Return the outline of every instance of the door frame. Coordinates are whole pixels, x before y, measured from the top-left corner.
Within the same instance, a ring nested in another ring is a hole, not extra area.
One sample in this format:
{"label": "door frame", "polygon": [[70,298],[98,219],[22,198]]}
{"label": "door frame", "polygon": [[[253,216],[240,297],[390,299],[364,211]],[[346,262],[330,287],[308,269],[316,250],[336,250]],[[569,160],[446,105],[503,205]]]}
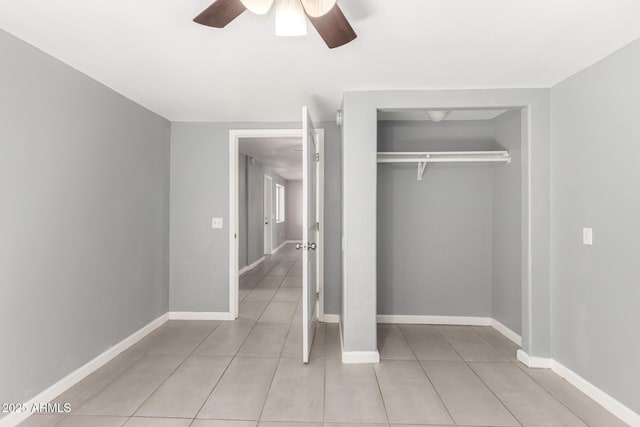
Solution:
{"label": "door frame", "polygon": [[273,178],[266,174],[264,174],[263,183],[263,210],[265,219],[268,223],[265,222],[263,226],[263,248],[264,255],[271,255],[273,250]]}
{"label": "door frame", "polygon": [[[239,141],[244,138],[255,138],[302,137],[302,129],[235,129],[229,130],[229,232],[228,236],[229,256],[229,319],[237,319],[239,310],[239,268],[238,245],[238,215],[239,211],[238,200],[238,181]],[[324,137],[325,133],[323,128],[316,128],[316,135],[318,144],[319,160],[317,167],[317,217],[320,224],[320,229],[318,233],[318,245],[321,250],[316,251],[317,255],[318,275],[317,281],[318,285],[319,299],[317,310],[319,321],[325,321],[324,310],[324,252],[325,232],[324,209]]]}

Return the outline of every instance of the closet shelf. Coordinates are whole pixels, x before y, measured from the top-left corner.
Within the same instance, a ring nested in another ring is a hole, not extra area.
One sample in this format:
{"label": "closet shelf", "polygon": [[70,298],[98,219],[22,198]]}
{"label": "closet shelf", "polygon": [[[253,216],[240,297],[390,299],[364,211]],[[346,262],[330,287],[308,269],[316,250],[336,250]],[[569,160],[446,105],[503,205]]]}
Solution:
{"label": "closet shelf", "polygon": [[410,152],[377,152],[377,163],[418,163],[418,172],[417,179],[421,182],[427,163],[434,163],[469,162],[493,162],[510,163],[511,159],[508,151],[504,150],[500,151],[458,151]]}

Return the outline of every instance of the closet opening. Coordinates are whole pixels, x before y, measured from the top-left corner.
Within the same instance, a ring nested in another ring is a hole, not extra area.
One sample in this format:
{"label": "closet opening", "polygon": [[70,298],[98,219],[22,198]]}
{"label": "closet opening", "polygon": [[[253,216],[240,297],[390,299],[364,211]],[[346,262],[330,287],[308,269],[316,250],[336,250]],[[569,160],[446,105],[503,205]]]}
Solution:
{"label": "closet opening", "polygon": [[[436,327],[447,339],[447,333],[463,334],[454,339],[483,332],[481,326],[493,326],[519,346],[522,326],[522,208],[523,202],[521,157],[522,153],[521,109],[486,109],[441,110],[413,109],[379,110],[377,128],[377,312],[378,324],[432,324],[470,326],[467,331]],[[380,325],[378,334],[381,344],[391,332]]]}

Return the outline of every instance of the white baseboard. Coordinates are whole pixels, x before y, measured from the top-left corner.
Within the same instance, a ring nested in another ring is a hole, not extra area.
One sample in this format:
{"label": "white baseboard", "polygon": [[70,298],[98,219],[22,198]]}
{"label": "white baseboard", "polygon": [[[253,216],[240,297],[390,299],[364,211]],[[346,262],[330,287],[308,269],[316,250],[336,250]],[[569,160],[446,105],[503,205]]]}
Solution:
{"label": "white baseboard", "polygon": [[244,267],[238,272],[239,276],[251,270],[256,267],[266,259],[266,257],[264,256],[262,257],[250,265]]}
{"label": "white baseboard", "polygon": [[[380,356],[378,350],[372,351],[344,351],[342,326],[338,321],[339,327],[339,333],[341,348],[341,360],[343,364],[363,364],[380,363]],[[333,316],[338,316],[336,315],[330,315]]]}
{"label": "white baseboard", "polygon": [[522,346],[522,341],[521,336],[516,333],[500,322],[495,319],[491,319],[491,326],[500,333],[507,338],[519,346]]}
{"label": "white baseboard", "polygon": [[[45,403],[49,402],[103,366],[131,346],[136,343],[163,324],[170,318],[167,312],[146,325],[126,338],[119,342],[84,365],[58,381],[25,403],[26,408],[32,407],[35,404]],[[0,427],[16,426],[33,414],[29,412],[13,412],[0,419]]]}
{"label": "white baseboard", "polygon": [[277,253],[287,242],[285,241],[278,246],[274,249],[273,248],[271,253],[272,255]]}
{"label": "white baseboard", "polygon": [[552,370],[570,383],[623,421],[631,426],[640,426],[640,415],[579,375],[557,361],[552,360]]}
{"label": "white baseboard", "polygon": [[272,250],[272,255],[279,251],[281,248],[287,244],[298,243],[302,243],[302,241],[294,240],[285,240],[276,248]]}
{"label": "white baseboard", "polygon": [[521,349],[517,350],[517,359],[521,362],[527,366],[531,368],[540,368],[551,369],[553,360],[550,358],[545,358],[541,357],[531,356]]}
{"label": "white baseboard", "polygon": [[340,315],[336,314],[324,314],[323,318],[319,321],[326,323],[339,323],[340,321]]}
{"label": "white baseboard", "polygon": [[281,248],[287,244],[292,243],[299,243],[301,242],[290,240],[284,240],[279,246],[272,250],[272,254],[274,254],[280,250]]}
{"label": "white baseboard", "polygon": [[422,315],[377,315],[377,323],[402,324],[420,324],[443,325],[478,326],[490,326],[521,347],[521,337],[510,329],[500,322],[492,318],[486,317],[458,316],[444,316]]}
{"label": "white baseboard", "polygon": [[445,325],[486,326],[491,326],[493,319],[486,317],[453,316],[411,315],[377,315],[377,323],[404,324],[422,324]]}
{"label": "white baseboard", "polygon": [[378,351],[342,351],[342,364],[363,364],[380,363],[380,356]]}
{"label": "white baseboard", "polygon": [[531,356],[522,350],[518,350],[517,359],[530,368],[543,368],[550,369],[613,414],[631,426],[640,426],[640,415],[625,405],[556,360],[549,358],[543,358]]}
{"label": "white baseboard", "polygon": [[169,312],[169,319],[174,320],[235,320],[232,315],[228,312]]}

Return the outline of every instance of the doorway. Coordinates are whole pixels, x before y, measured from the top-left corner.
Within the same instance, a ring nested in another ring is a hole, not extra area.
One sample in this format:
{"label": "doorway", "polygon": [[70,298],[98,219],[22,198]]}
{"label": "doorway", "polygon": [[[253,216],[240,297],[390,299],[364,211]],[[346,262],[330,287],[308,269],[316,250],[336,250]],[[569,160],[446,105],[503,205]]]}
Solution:
{"label": "doorway", "polygon": [[[239,250],[247,244],[239,240],[239,228],[248,226],[239,216],[241,208],[246,208],[247,199],[241,200],[239,196],[239,182],[244,179],[238,175],[242,168],[240,158],[248,159],[239,153],[240,142],[249,140],[258,141],[268,147],[275,140],[286,138],[302,138],[302,129],[248,129],[246,130],[230,130],[229,135],[230,147],[229,204],[230,208],[229,221],[229,317],[236,320],[239,316],[240,293],[239,284],[240,261]],[[324,321],[324,295],[323,291],[324,267],[324,129],[315,129],[315,137],[319,158],[316,171],[317,191],[316,210],[317,214],[318,230],[316,243],[319,250],[315,251],[317,259],[316,288],[318,299],[316,311],[320,321]],[[271,236],[271,244],[267,243],[266,236],[260,243],[262,248],[270,248],[272,258],[280,254],[281,247],[287,249],[284,245],[302,243],[298,240],[293,241],[283,240],[278,231],[287,226],[287,215],[285,211],[283,221],[279,224],[274,212],[276,204],[273,198],[276,193],[275,186],[278,182],[273,174],[269,174],[272,183],[271,190],[271,207],[261,207],[261,219],[267,218],[272,231],[264,234]],[[259,264],[264,263],[267,257],[256,262],[250,263],[244,267],[260,268]],[[265,193],[264,184],[269,180],[262,175],[263,185],[260,191],[262,198]],[[302,149],[296,149],[301,158],[302,154]],[[288,201],[286,188],[283,195]],[[262,224],[261,231],[268,225]],[[263,215],[266,209],[267,215]],[[268,212],[272,213],[269,218]]]}

